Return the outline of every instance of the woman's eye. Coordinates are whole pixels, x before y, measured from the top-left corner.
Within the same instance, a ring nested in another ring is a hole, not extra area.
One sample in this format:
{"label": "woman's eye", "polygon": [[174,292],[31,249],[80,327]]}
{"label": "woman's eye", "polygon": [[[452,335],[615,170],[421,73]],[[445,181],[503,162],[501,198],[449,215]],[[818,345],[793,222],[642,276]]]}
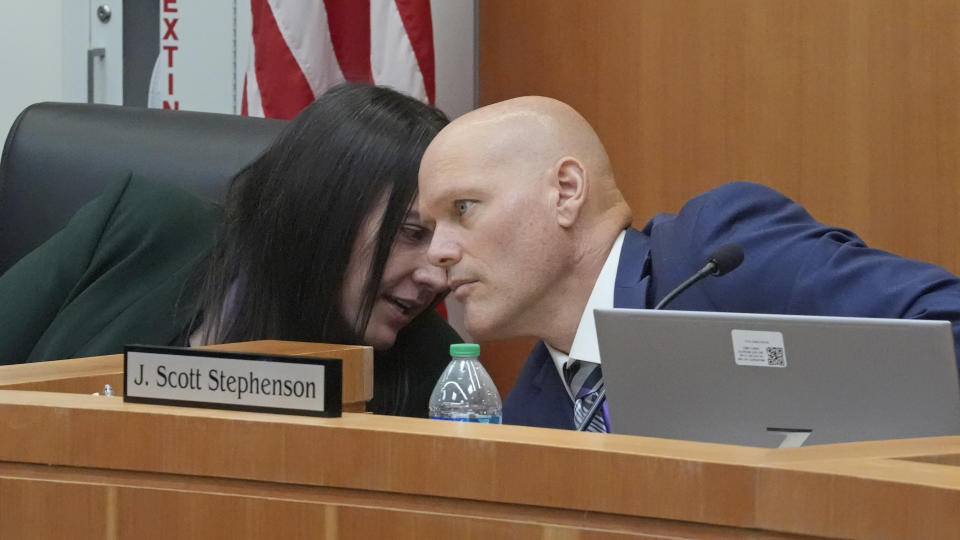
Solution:
{"label": "woman's eye", "polygon": [[404,225],[401,230],[404,237],[409,240],[415,242],[419,242],[428,237],[429,231],[423,227],[415,225]]}
{"label": "woman's eye", "polygon": [[458,214],[462,215],[473,205],[475,201],[467,200],[456,200],[455,203],[455,208]]}

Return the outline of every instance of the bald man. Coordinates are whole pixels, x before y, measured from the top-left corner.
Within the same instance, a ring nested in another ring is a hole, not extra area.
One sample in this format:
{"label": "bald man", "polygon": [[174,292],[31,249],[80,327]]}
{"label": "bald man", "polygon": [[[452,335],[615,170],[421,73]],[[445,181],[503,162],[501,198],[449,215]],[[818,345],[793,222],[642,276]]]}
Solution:
{"label": "bald man", "polygon": [[[504,405],[504,423],[574,429],[596,398],[603,381],[592,310],[612,307],[649,308],[703,265],[705,258],[720,245],[737,241],[747,254],[742,265],[721,279],[705,281],[674,299],[670,309],[822,315],[941,319],[952,321],[955,337],[960,333],[960,280],[939,267],[868,248],[854,233],[818,223],[801,207],[773,189],[746,182],[726,184],[690,200],[677,215],[657,215],[640,230],[630,228],[631,212],[617,187],[608,156],[594,130],[575,110],[556,100],[540,97],[521,97],[485,107],[458,118],[442,130],[427,149],[420,167],[420,215],[434,234],[427,254],[431,262],[446,269],[450,291],[463,303],[466,329],[479,341],[531,335],[542,339],[531,353]],[[607,408],[588,425],[590,431],[608,431],[611,421]]]}

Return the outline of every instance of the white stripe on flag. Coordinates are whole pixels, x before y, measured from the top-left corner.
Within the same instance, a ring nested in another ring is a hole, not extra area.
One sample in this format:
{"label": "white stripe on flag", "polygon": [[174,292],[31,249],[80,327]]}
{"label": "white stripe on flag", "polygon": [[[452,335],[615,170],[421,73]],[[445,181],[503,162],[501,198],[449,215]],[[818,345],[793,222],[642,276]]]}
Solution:
{"label": "white stripe on flag", "polygon": [[322,0],[268,0],[279,30],[292,54],[299,65],[314,95],[318,96],[326,89],[345,80],[336,58],[329,30],[327,14]]}
{"label": "white stripe on flag", "polygon": [[[264,117],[265,115],[262,104],[261,96],[255,70],[255,62],[256,54],[253,42],[252,33],[248,38],[250,42],[248,50],[249,52],[249,60],[245,76],[247,109],[247,115],[253,117]],[[241,101],[243,98],[243,90],[241,87]]]}
{"label": "white stripe on flag", "polygon": [[371,34],[371,68],[375,84],[388,86],[425,102],[428,100],[425,86],[417,59],[394,0],[371,0],[370,14]]}
{"label": "white stripe on flag", "polygon": [[161,108],[165,94],[161,87],[161,80],[166,80],[166,73],[161,73],[162,68],[161,63],[161,59],[163,55],[162,49],[154,64],[151,74],[148,91],[147,104],[147,108]]}

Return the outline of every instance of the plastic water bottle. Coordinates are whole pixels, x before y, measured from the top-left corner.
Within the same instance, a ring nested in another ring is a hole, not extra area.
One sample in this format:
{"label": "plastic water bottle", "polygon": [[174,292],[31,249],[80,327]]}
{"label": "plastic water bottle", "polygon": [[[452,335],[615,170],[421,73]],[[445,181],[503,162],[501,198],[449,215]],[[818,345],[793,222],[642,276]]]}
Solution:
{"label": "plastic water bottle", "polygon": [[431,418],[435,419],[500,424],[502,420],[502,402],[496,387],[479,360],[480,348],[478,344],[464,343],[450,345],[451,360],[436,384],[429,402],[429,413]]}

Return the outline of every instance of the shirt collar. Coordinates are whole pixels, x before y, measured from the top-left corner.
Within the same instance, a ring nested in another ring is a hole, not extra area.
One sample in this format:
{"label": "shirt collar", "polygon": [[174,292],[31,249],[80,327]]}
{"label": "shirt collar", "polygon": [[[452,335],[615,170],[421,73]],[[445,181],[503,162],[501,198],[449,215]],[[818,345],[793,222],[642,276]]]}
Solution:
{"label": "shirt collar", "polygon": [[614,294],[617,270],[626,229],[619,234],[612,247],[597,279],[580,320],[571,348],[569,356],[545,343],[562,379],[563,379],[563,368],[570,360],[579,360],[600,363],[600,357],[594,317],[594,309],[608,309],[614,306]]}

